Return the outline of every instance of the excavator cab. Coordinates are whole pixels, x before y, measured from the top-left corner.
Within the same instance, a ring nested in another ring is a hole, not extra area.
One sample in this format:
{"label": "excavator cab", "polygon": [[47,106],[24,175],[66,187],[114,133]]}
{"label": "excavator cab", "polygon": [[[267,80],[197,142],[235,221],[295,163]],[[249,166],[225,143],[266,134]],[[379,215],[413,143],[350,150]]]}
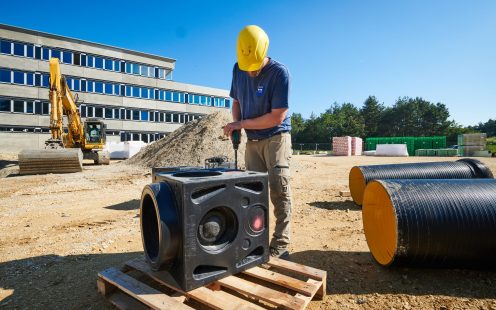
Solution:
{"label": "excavator cab", "polygon": [[83,128],[84,134],[83,147],[82,145],[84,159],[90,159],[94,160],[95,164],[109,164],[109,156],[108,152],[104,149],[106,141],[106,125],[101,119],[95,118],[88,118],[84,123]]}
{"label": "excavator cab", "polygon": [[84,124],[85,142],[85,146],[92,146],[89,148],[103,148],[106,140],[105,125],[101,120],[97,119],[90,119],[92,118],[86,120]]}

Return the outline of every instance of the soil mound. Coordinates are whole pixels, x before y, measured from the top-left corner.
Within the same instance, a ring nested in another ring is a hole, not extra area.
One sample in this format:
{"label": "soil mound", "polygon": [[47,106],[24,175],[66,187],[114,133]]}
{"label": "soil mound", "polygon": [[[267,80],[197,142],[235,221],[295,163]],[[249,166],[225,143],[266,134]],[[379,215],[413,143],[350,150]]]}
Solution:
{"label": "soil mound", "polygon": [[[223,126],[233,120],[228,110],[207,115],[200,119],[189,122],[161,139],[147,146],[127,161],[131,164],[149,167],[172,166],[204,166],[205,159],[216,156],[226,156],[230,162],[234,162],[234,152],[231,141],[223,136]],[[244,154],[246,138],[243,133],[238,152],[238,168],[244,168]]]}

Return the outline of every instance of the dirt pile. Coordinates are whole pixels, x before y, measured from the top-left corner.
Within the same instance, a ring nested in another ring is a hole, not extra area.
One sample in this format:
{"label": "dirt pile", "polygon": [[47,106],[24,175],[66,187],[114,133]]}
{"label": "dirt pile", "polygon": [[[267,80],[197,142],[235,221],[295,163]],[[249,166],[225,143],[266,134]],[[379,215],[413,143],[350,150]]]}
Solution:
{"label": "dirt pile", "polygon": [[[206,158],[217,156],[227,156],[230,161],[234,162],[234,152],[231,141],[223,137],[223,126],[233,119],[228,111],[214,113],[188,123],[179,128],[162,139],[149,145],[127,161],[130,164],[149,167],[170,166],[204,166],[204,162]],[[243,134],[240,146],[238,152],[238,167],[244,168],[244,154],[246,137]]]}

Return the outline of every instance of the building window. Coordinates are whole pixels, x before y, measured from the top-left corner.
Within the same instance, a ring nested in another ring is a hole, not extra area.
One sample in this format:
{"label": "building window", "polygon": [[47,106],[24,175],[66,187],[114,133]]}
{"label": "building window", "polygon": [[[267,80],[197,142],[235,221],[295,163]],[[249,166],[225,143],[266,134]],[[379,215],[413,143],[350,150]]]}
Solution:
{"label": "building window", "polygon": [[172,122],[172,114],[168,113],[164,113],[166,114],[165,122],[169,123]]}
{"label": "building window", "polygon": [[77,66],[81,65],[80,58],[81,60],[81,55],[78,53],[74,53],[73,60],[74,65],[79,65]]}
{"label": "building window", "polygon": [[181,95],[177,92],[173,92],[172,94],[173,96],[173,100],[171,101],[175,102],[179,102],[179,95]]}
{"label": "building window", "polygon": [[103,118],[103,108],[99,107],[96,107],[94,108],[95,112],[95,117],[99,118]]}
{"label": "building window", "polygon": [[42,50],[41,46],[35,46],[35,57],[33,58],[37,59],[41,59],[42,57]]}
{"label": "building window", "polygon": [[42,59],[45,60],[49,60],[50,56],[50,50],[47,48],[43,47],[42,50]]}
{"label": "building window", "polygon": [[83,54],[81,56],[81,66],[87,66],[87,56]]}
{"label": "building window", "polygon": [[85,105],[81,105],[80,108],[80,113],[81,117],[86,118],[87,114],[87,107]]}
{"label": "building window", "polygon": [[34,113],[38,115],[41,115],[42,113],[42,102],[39,101],[35,101],[34,104],[35,111]]}
{"label": "building window", "polygon": [[134,97],[138,97],[139,99],[140,95],[140,88],[135,86],[133,87],[132,88],[132,96]]}
{"label": "building window", "polygon": [[125,96],[130,97],[131,95],[131,90],[132,90],[131,86],[127,85],[125,87]]}
{"label": "building window", "polygon": [[63,63],[68,64],[72,64],[73,62],[72,57],[73,59],[73,55],[72,52],[64,51],[62,55],[62,59]]}
{"label": "building window", "polygon": [[26,47],[26,52],[27,52],[26,56],[32,58],[34,57],[34,46],[29,44],[27,44]]}
{"label": "building window", "polygon": [[26,104],[26,113],[31,114],[33,114],[33,108],[34,102],[30,101],[27,101]]}
{"label": "building window", "polygon": [[165,91],[165,100],[168,101],[172,101],[172,92],[168,91]]}
{"label": "building window", "polygon": [[27,79],[26,84],[32,86],[34,85],[34,74],[32,73],[27,73],[26,75]]}
{"label": "building window", "polygon": [[113,84],[107,83],[105,83],[105,94],[107,94],[112,95],[113,93]]}
{"label": "building window", "polygon": [[119,96],[120,94],[121,96],[120,91],[120,85],[118,84],[114,84],[114,94]]}
{"label": "building window", "polygon": [[161,68],[158,68],[158,78],[160,79],[164,79],[165,77],[165,70]]}
{"label": "building window", "polygon": [[13,112],[18,113],[24,113],[24,101],[13,100]]}
{"label": "building window", "polygon": [[127,111],[126,109],[126,114],[125,112],[126,118],[124,119],[128,120],[132,120],[131,119],[132,114],[131,113],[132,111],[128,109]]}
{"label": "building window", "polygon": [[14,83],[17,84],[25,84],[25,74],[22,72],[14,71]]}
{"label": "building window", "polygon": [[95,57],[95,68],[103,69],[103,58],[97,57]]}
{"label": "building window", "polygon": [[114,118],[113,116],[113,112],[112,108],[105,108],[105,117],[106,119],[110,119]]}
{"label": "building window", "polygon": [[108,59],[104,59],[105,63],[104,68],[107,70],[112,71],[113,69],[113,60]]}
{"label": "building window", "polygon": [[132,64],[130,63],[126,63],[125,66],[125,72],[129,74],[133,73],[132,72]]}
{"label": "building window", "polygon": [[51,57],[54,58],[59,58],[57,59],[61,60],[61,52],[55,49],[52,49],[51,52]]}
{"label": "building window", "polygon": [[25,56],[25,48],[24,44],[16,43],[14,43],[14,55],[21,56]]}
{"label": "building window", "polygon": [[49,85],[49,76],[47,74],[43,74],[42,77],[42,86],[44,87],[48,87]]}
{"label": "building window", "polygon": [[140,74],[140,66],[137,64],[132,64],[132,73],[138,75]]}
{"label": "building window", "polygon": [[10,112],[11,110],[11,101],[9,100],[0,98],[0,112]]}
{"label": "building window", "polygon": [[74,91],[80,91],[80,87],[81,81],[78,79],[74,79],[73,82],[73,87]]}
{"label": "building window", "polygon": [[94,67],[94,59],[96,59],[92,56],[88,55],[87,58],[87,66],[90,67]]}
{"label": "building window", "polygon": [[147,88],[141,88],[141,98],[148,99],[149,97],[149,89]]}
{"label": "building window", "polygon": [[140,120],[140,111],[138,110],[133,110],[132,113],[132,119],[135,120]]}
{"label": "building window", "polygon": [[0,82],[9,83],[11,82],[11,72],[10,70],[6,70],[0,69]]}
{"label": "building window", "polygon": [[141,120],[143,121],[147,121],[149,120],[149,116],[148,111],[141,111]]}
{"label": "building window", "polygon": [[48,102],[42,102],[42,114],[44,115],[48,115],[50,111],[49,104]]}
{"label": "building window", "polygon": [[94,82],[92,81],[87,81],[87,92],[93,92],[94,90]]}
{"label": "building window", "polygon": [[101,82],[95,82],[95,92],[98,93],[103,93],[103,83]]}
{"label": "building window", "polygon": [[0,52],[6,54],[11,54],[11,42],[2,40],[0,42]]}

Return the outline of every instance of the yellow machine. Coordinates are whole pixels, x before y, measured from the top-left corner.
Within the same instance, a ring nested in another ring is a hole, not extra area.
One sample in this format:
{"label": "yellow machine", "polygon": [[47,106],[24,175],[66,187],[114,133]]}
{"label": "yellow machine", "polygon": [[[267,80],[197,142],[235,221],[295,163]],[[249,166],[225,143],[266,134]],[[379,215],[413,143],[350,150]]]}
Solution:
{"label": "yellow machine", "polygon": [[[89,118],[83,123],[76,105],[76,101],[67,84],[65,77],[61,74],[59,58],[50,58],[50,85],[49,96],[51,109],[50,116],[50,124],[51,138],[45,142],[46,146],[44,150],[23,150],[19,155],[20,174],[33,174],[73,172],[82,171],[82,159],[93,159],[96,164],[109,164],[109,154],[104,149],[106,138],[105,130],[106,126],[101,119]],[[67,133],[64,132],[63,123],[63,115],[66,115],[68,120]]]}

